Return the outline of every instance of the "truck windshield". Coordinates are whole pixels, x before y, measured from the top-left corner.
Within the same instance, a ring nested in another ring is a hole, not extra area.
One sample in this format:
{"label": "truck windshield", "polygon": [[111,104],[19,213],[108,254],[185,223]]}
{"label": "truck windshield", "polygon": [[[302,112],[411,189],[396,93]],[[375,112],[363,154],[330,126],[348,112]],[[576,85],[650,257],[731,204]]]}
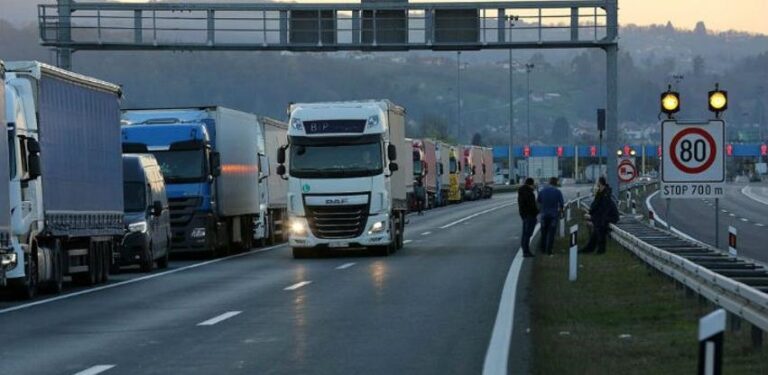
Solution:
{"label": "truck windshield", "polygon": [[377,175],[383,173],[381,143],[372,143],[337,145],[295,145],[291,147],[290,164],[290,175],[297,178],[328,177],[363,177]]}
{"label": "truck windshield", "polygon": [[453,174],[457,173],[457,162],[455,157],[450,157],[449,162],[449,173]]}
{"label": "truck windshield", "polygon": [[164,178],[167,183],[181,183],[200,182],[204,180],[206,176],[206,160],[204,150],[173,150],[169,151],[160,151],[152,152],[161,168]]}
{"label": "truck windshield", "polygon": [[125,212],[141,212],[147,209],[145,184],[142,182],[134,182],[126,181],[124,184],[124,206]]}

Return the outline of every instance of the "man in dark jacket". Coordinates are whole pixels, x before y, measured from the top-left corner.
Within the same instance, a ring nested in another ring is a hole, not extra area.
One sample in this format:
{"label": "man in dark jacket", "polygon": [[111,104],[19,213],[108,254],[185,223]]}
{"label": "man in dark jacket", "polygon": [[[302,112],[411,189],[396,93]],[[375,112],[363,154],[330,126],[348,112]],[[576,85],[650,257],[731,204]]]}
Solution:
{"label": "man in dark jacket", "polygon": [[521,245],[524,257],[533,257],[533,254],[530,250],[530,239],[536,226],[537,216],[539,212],[534,192],[534,180],[531,178],[527,178],[524,185],[521,186],[518,190],[518,201],[519,213],[521,217],[523,225],[523,231],[521,239]]}
{"label": "man in dark jacket", "polygon": [[597,190],[595,197],[590,207],[589,214],[592,225],[592,230],[588,244],[579,252],[590,253],[597,249],[597,254],[605,254],[607,237],[611,223],[617,222],[619,218],[618,210],[614,201],[613,201],[611,189],[604,177],[600,177],[598,181]]}
{"label": "man in dark jacket", "polygon": [[562,214],[564,206],[564,198],[561,191],[557,188],[558,184],[558,180],[555,176],[549,179],[549,184],[540,190],[537,199],[540,206],[541,215],[540,216],[541,229],[540,246],[540,252],[553,256],[553,247],[556,229],[557,231],[558,220]]}

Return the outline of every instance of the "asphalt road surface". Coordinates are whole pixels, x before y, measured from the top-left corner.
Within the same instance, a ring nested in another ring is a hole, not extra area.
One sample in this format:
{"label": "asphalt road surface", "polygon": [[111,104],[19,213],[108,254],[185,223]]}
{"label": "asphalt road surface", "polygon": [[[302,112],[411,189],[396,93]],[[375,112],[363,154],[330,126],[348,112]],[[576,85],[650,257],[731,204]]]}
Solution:
{"label": "asphalt road surface", "polygon": [[[764,263],[768,263],[768,184],[727,184],[724,198],[720,200],[719,248],[727,250],[728,232],[728,226],[734,226],[738,232],[737,242],[739,254]],[[668,215],[666,211],[666,202],[657,195],[650,201],[657,214],[675,228],[702,242],[715,246],[715,200],[687,199],[674,200],[671,203]]]}

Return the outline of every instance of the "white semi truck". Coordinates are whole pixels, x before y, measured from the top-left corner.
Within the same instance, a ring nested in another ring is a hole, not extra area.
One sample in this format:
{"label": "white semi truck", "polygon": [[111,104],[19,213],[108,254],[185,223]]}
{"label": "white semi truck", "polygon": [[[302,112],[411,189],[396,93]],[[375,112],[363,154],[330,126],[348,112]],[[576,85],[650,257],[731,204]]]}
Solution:
{"label": "white semi truck", "polygon": [[278,174],[288,176],[288,211],[290,219],[289,243],[296,258],[311,256],[324,249],[343,248],[370,248],[382,255],[388,255],[402,247],[407,206],[406,197],[406,180],[413,177],[399,168],[398,159],[406,164],[411,163],[411,146],[405,140],[405,110],[387,100],[294,104],[289,107],[290,116],[287,145],[278,151]]}
{"label": "white semi truck", "polygon": [[[6,272],[12,264],[17,262],[16,257],[17,255],[10,244],[10,199],[0,199],[0,287],[4,287],[6,283]],[[7,122],[5,118],[5,70],[4,63],[0,60],[0,132],[7,133]],[[0,176],[9,176],[9,166],[8,137],[0,137]],[[9,197],[9,183],[0,183],[0,197]]]}
{"label": "white semi truck", "polygon": [[2,152],[8,156],[9,173],[0,172],[7,179],[9,194],[2,196],[10,199],[12,242],[15,254],[6,266],[8,285],[16,289],[23,298],[33,298],[41,286],[55,293],[61,291],[64,276],[71,276],[76,283],[91,284],[106,281],[113,261],[114,251],[124,233],[123,210],[123,179],[120,146],[120,86],[70,72],[38,62],[6,62],[6,115],[9,152]]}

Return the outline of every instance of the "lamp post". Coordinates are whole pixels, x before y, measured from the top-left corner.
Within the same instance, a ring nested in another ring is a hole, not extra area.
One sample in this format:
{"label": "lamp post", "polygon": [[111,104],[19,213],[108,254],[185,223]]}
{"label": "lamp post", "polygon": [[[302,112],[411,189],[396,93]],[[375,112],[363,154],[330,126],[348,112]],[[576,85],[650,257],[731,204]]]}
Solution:
{"label": "lamp post", "polygon": [[527,143],[529,144],[531,143],[530,124],[530,98],[531,94],[530,87],[530,74],[536,65],[530,63],[526,63],[525,67],[527,82],[527,100],[526,98],[527,106],[526,114],[527,120]]}
{"label": "lamp post", "polygon": [[515,159],[513,150],[514,140],[514,117],[513,78],[514,73],[513,62],[513,57],[512,48],[509,51],[509,150],[508,148],[509,156],[508,160],[509,164],[509,184],[511,185],[516,181],[515,164]]}

